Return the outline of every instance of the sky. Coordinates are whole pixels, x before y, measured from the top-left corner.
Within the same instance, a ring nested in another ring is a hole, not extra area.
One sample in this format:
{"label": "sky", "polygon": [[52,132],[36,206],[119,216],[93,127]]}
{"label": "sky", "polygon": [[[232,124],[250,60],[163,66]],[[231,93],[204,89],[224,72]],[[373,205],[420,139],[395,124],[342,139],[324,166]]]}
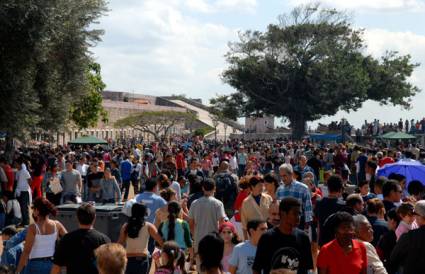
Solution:
{"label": "sky", "polygon": [[[105,30],[102,42],[91,49],[94,57],[101,65],[103,79],[107,86],[106,90],[124,91],[159,96],[175,94],[184,94],[192,98],[201,98],[206,104],[213,96],[235,92],[233,88],[223,82],[219,76],[227,66],[224,56],[228,50],[228,42],[238,41],[238,31],[250,30],[264,31],[269,24],[278,22],[278,15],[288,13],[295,7],[310,2],[305,0],[110,0],[108,6],[109,12],[99,20],[99,24],[94,27]],[[395,50],[402,54],[411,54],[413,62],[422,64],[413,74],[410,81],[424,91],[414,96],[411,110],[404,110],[396,106],[381,106],[377,103],[370,101],[365,102],[362,108],[356,112],[339,112],[333,116],[324,118],[309,124],[314,128],[318,122],[326,123],[344,118],[356,126],[360,126],[366,120],[370,121],[376,118],[383,122],[396,122],[400,119],[422,119],[425,115],[425,0],[322,0],[322,6],[340,9],[351,14],[353,27],[365,29],[364,37],[367,53],[379,58],[388,50]]]}

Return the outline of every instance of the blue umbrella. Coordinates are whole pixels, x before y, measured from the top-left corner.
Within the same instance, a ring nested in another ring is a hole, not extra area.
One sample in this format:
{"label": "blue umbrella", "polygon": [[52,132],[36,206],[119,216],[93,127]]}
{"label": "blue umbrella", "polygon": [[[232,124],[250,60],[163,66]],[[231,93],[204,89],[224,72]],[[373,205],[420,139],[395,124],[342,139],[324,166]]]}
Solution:
{"label": "blue umbrella", "polygon": [[418,161],[412,160],[401,160],[397,162],[392,164],[387,164],[377,172],[378,176],[383,176],[388,177],[392,173],[400,174],[405,176],[407,184],[414,180],[419,180],[425,186],[425,165]]}

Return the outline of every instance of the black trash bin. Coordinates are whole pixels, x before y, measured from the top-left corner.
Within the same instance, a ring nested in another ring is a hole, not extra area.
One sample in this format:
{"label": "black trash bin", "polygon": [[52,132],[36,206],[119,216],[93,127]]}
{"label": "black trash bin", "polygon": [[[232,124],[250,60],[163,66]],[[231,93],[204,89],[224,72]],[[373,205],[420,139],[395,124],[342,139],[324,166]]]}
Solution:
{"label": "black trash bin", "polygon": [[[110,238],[112,242],[116,242],[118,239],[120,230],[122,225],[127,221],[128,217],[121,213],[122,205],[110,204],[102,204],[98,205],[95,205],[96,213],[96,219],[94,225],[95,229],[105,234]],[[76,210],[81,205],[77,204],[65,204],[63,205],[57,206],[57,214],[56,219],[62,223],[68,231],[72,231],[78,229],[78,221],[76,215]]]}

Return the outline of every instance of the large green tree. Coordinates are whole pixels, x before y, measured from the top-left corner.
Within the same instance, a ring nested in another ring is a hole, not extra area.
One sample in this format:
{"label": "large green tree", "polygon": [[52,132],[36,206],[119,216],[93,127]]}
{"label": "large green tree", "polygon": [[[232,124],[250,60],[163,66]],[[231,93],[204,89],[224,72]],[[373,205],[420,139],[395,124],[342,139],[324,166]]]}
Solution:
{"label": "large green tree", "polygon": [[93,24],[106,10],[106,0],[37,0],[33,1],[17,0],[1,0],[0,5],[0,130],[7,133],[7,137],[9,141],[13,138],[21,138],[33,130],[52,131],[62,129],[69,117],[70,106],[82,96],[87,95],[90,91],[90,85],[87,73],[87,69],[92,62],[92,58],[89,49],[99,41],[102,31],[93,28]]}
{"label": "large green tree", "polygon": [[247,31],[240,34],[240,41],[230,44],[230,49],[226,56],[229,66],[222,75],[224,81],[236,89],[237,93],[219,98],[212,102],[215,107],[224,108],[224,112],[233,115],[236,109],[239,116],[268,114],[289,119],[293,132],[293,137],[299,139],[304,134],[306,122],[318,119],[325,115],[333,115],[339,110],[357,110],[368,98],[384,104],[400,105],[407,108],[410,106],[410,98],[420,90],[407,80],[417,65],[412,63],[409,55],[401,56],[394,52],[389,52],[378,60],[366,54],[362,30],[353,28],[350,22],[344,14],[335,10],[323,9],[317,4],[295,8],[289,15],[280,16],[279,24],[270,24],[265,32],[255,31]]}
{"label": "large green tree", "polygon": [[102,81],[100,65],[97,63],[92,63],[87,70],[88,86],[89,92],[85,95],[80,97],[78,101],[74,102],[70,109],[70,117],[72,121],[80,130],[95,126],[100,118],[105,122],[108,120],[108,116],[105,110],[102,105],[102,92],[106,85]]}

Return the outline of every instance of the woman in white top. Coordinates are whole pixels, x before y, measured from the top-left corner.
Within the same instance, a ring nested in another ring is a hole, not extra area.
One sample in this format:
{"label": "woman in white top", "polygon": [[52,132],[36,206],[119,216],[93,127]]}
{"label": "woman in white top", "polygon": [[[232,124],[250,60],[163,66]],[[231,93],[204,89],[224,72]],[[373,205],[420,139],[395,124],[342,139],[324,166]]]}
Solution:
{"label": "woman in white top", "polygon": [[17,273],[20,273],[25,266],[26,273],[49,274],[52,266],[53,265],[52,258],[54,254],[56,240],[66,234],[67,232],[63,225],[59,221],[50,220],[49,216],[50,214],[54,216],[56,213],[56,209],[53,204],[44,198],[38,198],[34,201],[33,208],[33,215],[35,222],[29,226],[25,241],[24,249],[17,268]]}

